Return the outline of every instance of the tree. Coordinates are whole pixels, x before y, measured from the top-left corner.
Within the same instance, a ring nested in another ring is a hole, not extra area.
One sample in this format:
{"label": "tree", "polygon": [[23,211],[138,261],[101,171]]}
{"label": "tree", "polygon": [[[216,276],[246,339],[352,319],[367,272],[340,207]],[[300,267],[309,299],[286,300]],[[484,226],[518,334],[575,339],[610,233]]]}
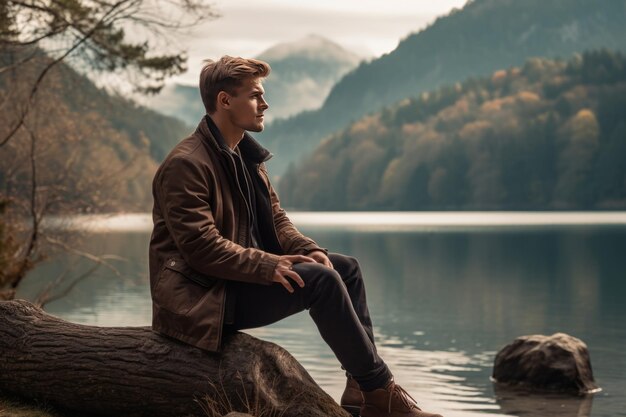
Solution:
{"label": "tree", "polygon": [[[44,245],[51,243],[65,250],[73,250],[68,240],[60,240],[49,234],[42,235],[41,223],[49,214],[62,215],[116,209],[120,187],[129,186],[131,177],[149,175],[155,164],[149,157],[145,142],[134,144],[96,113],[73,109],[63,95],[72,82],[66,62],[80,71],[111,75],[142,93],[158,92],[166,78],[186,70],[186,52],[168,50],[166,42],[185,29],[216,16],[205,0],[5,0],[0,3],[0,164],[0,205],[4,208],[0,225],[0,264],[11,266],[0,273],[0,297],[12,298],[17,287],[28,271],[45,256]],[[77,251],[100,264],[108,265],[105,259]],[[45,298],[53,298],[48,289]]]}
{"label": "tree", "polygon": [[589,186],[593,167],[594,158],[598,148],[600,131],[597,119],[593,111],[589,109],[582,109],[565,124],[562,135],[563,145],[558,158],[558,178],[555,189],[555,204],[559,207],[590,207],[593,201],[593,189]]}
{"label": "tree", "polygon": [[[0,4],[0,48],[7,62],[0,69],[0,73],[17,68],[40,55],[43,49],[51,59],[41,71],[33,83],[30,93],[19,115],[7,133],[0,137],[0,146],[6,144],[23,125],[40,84],[53,67],[71,56],[79,66],[101,71],[125,73],[138,92],[155,93],[161,89],[167,77],[186,71],[186,56],[184,52],[154,54],[150,51],[158,50],[158,37],[162,39],[166,32],[171,33],[216,16],[207,6],[205,0],[9,0]],[[139,33],[142,39],[136,41],[130,40],[128,33]],[[148,35],[158,35],[151,41],[143,39]]]}

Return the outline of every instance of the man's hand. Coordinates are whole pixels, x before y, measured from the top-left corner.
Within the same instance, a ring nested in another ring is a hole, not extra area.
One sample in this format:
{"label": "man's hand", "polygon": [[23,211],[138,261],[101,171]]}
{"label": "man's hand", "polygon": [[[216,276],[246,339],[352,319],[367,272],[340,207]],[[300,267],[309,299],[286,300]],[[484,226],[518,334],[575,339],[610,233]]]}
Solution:
{"label": "man's hand", "polygon": [[296,272],[292,270],[292,266],[297,263],[309,262],[314,263],[317,261],[311,257],[300,255],[281,255],[274,271],[273,282],[277,282],[284,286],[291,294],[295,291],[287,278],[289,278],[297,283],[300,288],[304,287],[304,282],[300,276]]}
{"label": "man's hand", "polygon": [[316,250],[309,253],[308,256],[313,259],[318,263],[322,264],[332,269],[333,269],[333,265],[328,257],[325,252],[318,250]]}

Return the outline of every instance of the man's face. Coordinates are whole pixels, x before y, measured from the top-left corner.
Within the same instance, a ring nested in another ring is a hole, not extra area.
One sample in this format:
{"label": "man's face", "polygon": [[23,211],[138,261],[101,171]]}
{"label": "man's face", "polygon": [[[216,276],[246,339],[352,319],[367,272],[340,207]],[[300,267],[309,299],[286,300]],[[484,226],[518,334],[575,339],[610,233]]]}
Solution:
{"label": "man's face", "polygon": [[262,131],[264,127],[264,121],[263,114],[269,107],[263,96],[264,90],[261,84],[261,78],[248,78],[243,81],[241,86],[236,91],[235,95],[230,96],[230,107],[228,113],[232,124],[247,131],[258,132]]}

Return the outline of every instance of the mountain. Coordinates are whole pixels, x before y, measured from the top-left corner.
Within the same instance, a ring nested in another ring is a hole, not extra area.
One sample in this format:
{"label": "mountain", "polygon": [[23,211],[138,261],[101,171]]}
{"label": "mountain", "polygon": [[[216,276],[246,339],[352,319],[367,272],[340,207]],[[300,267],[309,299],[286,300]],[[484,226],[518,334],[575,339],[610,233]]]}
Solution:
{"label": "mountain", "polygon": [[[272,68],[272,72],[265,82],[266,98],[271,107],[267,115],[267,120],[294,115],[304,110],[315,109],[321,105],[332,87],[342,76],[357,66],[361,58],[329,40],[317,35],[310,35],[302,39],[276,45],[261,53],[257,58],[268,62]],[[205,112],[200,97],[198,87],[176,84],[165,87],[161,94],[150,100],[148,104],[151,108],[180,119],[195,126]]]}
{"label": "mountain", "polygon": [[[0,148],[0,183],[4,196],[21,198],[29,193],[31,173],[30,146],[34,145],[38,187],[48,205],[47,213],[66,213],[68,208],[78,211],[150,210],[151,204],[151,180],[158,164],[175,144],[190,132],[189,128],[177,119],[168,117],[99,88],[90,80],[63,63],[53,67],[39,87],[23,128],[6,144]],[[16,124],[35,80],[50,60],[42,51],[35,50],[35,57],[12,69],[10,65],[33,53],[26,51],[22,53],[5,50],[0,55],[0,66],[8,69],[0,75],[0,139]]]}
{"label": "mountain", "polygon": [[79,74],[67,65],[62,65],[59,69],[61,79],[63,80],[60,100],[68,104],[77,117],[84,113],[97,112],[102,120],[106,120],[110,127],[127,136],[129,141],[136,147],[142,147],[144,143],[148,145],[149,155],[154,161],[160,162],[179,141],[191,133],[192,129],[187,125],[176,118],[167,116],[119,95],[112,94],[97,86],[85,76]]}
{"label": "mountain", "polygon": [[304,110],[315,109],[322,105],[333,85],[344,75],[357,66],[361,58],[336,44],[322,37],[315,35],[310,35],[296,42],[278,44],[260,54],[257,58],[269,62],[272,68],[272,73],[265,82],[266,97],[271,107],[267,114],[272,118],[284,118],[298,113]]}
{"label": "mountain", "polygon": [[626,209],[626,55],[603,50],[577,55],[568,61],[532,58],[522,66],[497,71],[487,78],[471,78],[395,104],[361,119],[328,138],[296,168],[292,165],[281,182],[280,192],[284,205],[302,209],[325,210],[553,210]]}
{"label": "mountain", "polygon": [[479,76],[503,68],[520,65],[528,58],[533,56],[566,58],[577,52],[605,47],[614,50],[626,51],[626,0],[523,0],[477,0],[469,2],[461,9],[439,18],[427,28],[402,40],[394,51],[370,62],[363,62],[334,86],[321,109],[305,112],[285,120],[277,120],[269,125],[259,137],[276,155],[268,165],[272,175],[282,175],[288,165],[314,149],[324,137],[366,114],[405,98],[474,76]]}
{"label": "mountain", "polygon": [[196,126],[199,122],[205,113],[198,87],[189,85],[174,83],[165,86],[158,95],[149,98],[145,100],[145,105],[162,114],[179,119],[190,126]]}

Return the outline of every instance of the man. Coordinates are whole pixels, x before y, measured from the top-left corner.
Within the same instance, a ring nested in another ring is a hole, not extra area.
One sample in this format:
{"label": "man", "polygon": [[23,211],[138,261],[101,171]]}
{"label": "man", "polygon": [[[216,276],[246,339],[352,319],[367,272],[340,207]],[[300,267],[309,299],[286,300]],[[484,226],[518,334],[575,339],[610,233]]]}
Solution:
{"label": "man", "polygon": [[270,66],[262,61],[224,56],[217,62],[209,61],[201,71],[200,92],[207,113],[193,134],[176,145],[158,169],[153,182],[154,209],[153,214],[154,227],[150,244],[150,273],[153,304],[153,330],[209,351],[219,351],[223,332],[264,326],[306,309],[349,376],[341,402],[348,411],[363,417],[437,417],[419,409],[404,390],[394,383],[391,372],[377,353],[359,265],[354,258],[329,253],[297,230],[286,215],[271,184],[264,164],[272,155],[246,132],[260,132],[264,126],[264,112],[268,109],[261,81],[270,74]]}

